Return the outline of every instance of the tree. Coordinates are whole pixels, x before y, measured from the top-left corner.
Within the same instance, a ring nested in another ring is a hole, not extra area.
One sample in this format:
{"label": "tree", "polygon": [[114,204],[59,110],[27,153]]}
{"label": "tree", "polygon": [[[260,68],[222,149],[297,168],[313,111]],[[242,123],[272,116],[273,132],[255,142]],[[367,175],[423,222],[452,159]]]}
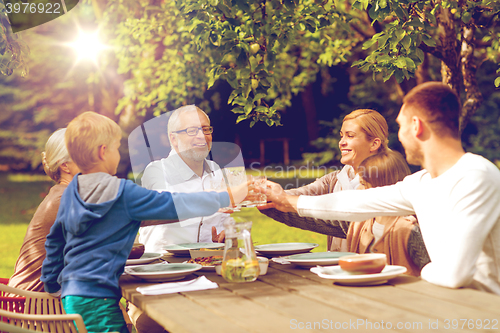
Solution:
{"label": "tree", "polygon": [[30,53],[29,48],[25,42],[17,35],[11,31],[7,15],[7,11],[2,0],[0,2],[0,73],[7,76],[12,75],[15,69],[19,69],[22,76],[28,75],[29,69],[26,60]]}
{"label": "tree", "polygon": [[[479,90],[476,75],[476,69],[483,61],[492,60],[497,64],[500,56],[499,49],[500,30],[498,28],[500,1],[481,1],[413,0],[359,0],[354,2],[353,7],[362,10],[367,10],[374,23],[379,23],[382,29],[363,45],[363,48],[372,50],[367,57],[353,64],[366,71],[373,71],[374,75],[381,72],[385,82],[394,74],[399,83],[415,75],[418,66],[423,64],[427,56],[432,55],[441,61],[442,82],[450,85],[458,94],[465,90],[464,102],[460,118],[460,130],[464,129],[470,118],[482,103],[482,96]],[[495,86],[500,86],[500,77],[495,80]]]}
{"label": "tree", "polygon": [[[219,80],[226,80],[233,89],[228,101],[239,116],[237,122],[250,118],[250,127],[258,121],[264,121],[269,125],[280,124],[279,111],[289,106],[292,95],[301,91],[314,80],[320,68],[342,62],[350,62],[362,70],[372,72],[374,80],[387,82],[392,76],[400,84],[415,77],[419,80],[425,80],[429,57],[436,57],[442,63],[442,80],[460,93],[464,91],[464,105],[461,117],[461,130],[482,101],[474,71],[484,60],[499,61],[498,43],[500,31],[497,27],[499,6],[499,1],[391,0],[321,1],[301,0],[178,0],[175,7],[172,1],[144,0],[133,5],[110,1],[104,11],[110,29],[118,35],[116,42],[128,47],[119,53],[121,72],[131,75],[126,84],[129,92],[121,102],[118,111],[126,105],[134,105],[142,115],[149,107],[158,112],[164,111],[168,103],[175,107],[194,99],[202,100],[204,90],[209,89]],[[411,85],[396,86],[402,96]]]}

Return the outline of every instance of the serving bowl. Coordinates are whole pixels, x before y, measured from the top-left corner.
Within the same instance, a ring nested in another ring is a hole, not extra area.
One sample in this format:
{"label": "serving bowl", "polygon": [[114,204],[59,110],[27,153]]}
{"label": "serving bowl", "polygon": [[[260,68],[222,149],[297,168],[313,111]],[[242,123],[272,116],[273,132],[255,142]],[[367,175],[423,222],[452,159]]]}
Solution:
{"label": "serving bowl", "polygon": [[368,253],[351,256],[347,256],[339,258],[339,264],[342,270],[352,273],[359,274],[372,274],[379,273],[383,270],[386,265],[387,259],[386,254],[380,253]]}
{"label": "serving bowl", "polygon": [[134,243],[131,251],[129,255],[128,259],[137,259],[141,258],[145,251],[145,247],[143,244],[139,243]]}

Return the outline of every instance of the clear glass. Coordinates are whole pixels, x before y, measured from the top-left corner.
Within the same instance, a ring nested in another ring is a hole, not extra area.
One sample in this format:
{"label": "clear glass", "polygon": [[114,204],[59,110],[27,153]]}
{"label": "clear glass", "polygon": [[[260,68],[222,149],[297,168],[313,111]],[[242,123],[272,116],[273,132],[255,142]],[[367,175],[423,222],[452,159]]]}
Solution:
{"label": "clear glass", "polygon": [[224,223],[226,236],[225,241],[224,254],[221,269],[222,277],[229,282],[248,282],[255,281],[259,275],[260,272],[259,265],[256,255],[251,236],[251,230],[252,222],[247,222],[237,223],[231,220]]}

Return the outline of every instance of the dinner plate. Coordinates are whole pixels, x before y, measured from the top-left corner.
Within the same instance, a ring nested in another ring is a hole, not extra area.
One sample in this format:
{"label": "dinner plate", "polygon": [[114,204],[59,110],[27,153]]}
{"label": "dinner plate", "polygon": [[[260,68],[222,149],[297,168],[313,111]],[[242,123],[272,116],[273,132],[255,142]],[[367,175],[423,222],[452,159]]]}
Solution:
{"label": "dinner plate", "polygon": [[142,258],[134,259],[127,259],[126,264],[127,265],[131,265],[146,264],[154,261],[162,257],[162,254],[158,253],[145,253],[140,257]]}
{"label": "dinner plate", "polygon": [[184,263],[174,263],[166,264],[158,263],[160,264],[143,265],[133,266],[129,266],[125,267],[125,273],[144,280],[151,282],[157,282],[172,281],[181,279],[185,277],[185,276],[202,268],[202,266],[198,264]]}
{"label": "dinner plate", "polygon": [[293,255],[282,257],[283,259],[288,261],[296,265],[306,268],[314,267],[318,265],[322,266],[329,265],[333,265],[338,264],[339,258],[343,256],[356,255],[356,253],[346,252],[315,252],[313,253],[306,253]]}
{"label": "dinner plate", "polygon": [[353,274],[343,270],[338,266],[316,267],[311,268],[310,271],[316,274],[322,278],[334,280],[335,283],[346,285],[376,285],[385,283],[389,280],[402,274],[407,271],[406,267],[395,265],[386,265],[382,272],[374,274]]}
{"label": "dinner plate", "polygon": [[224,247],[224,243],[182,243],[184,244],[169,245],[164,247],[164,249],[168,251],[168,252],[178,256],[190,256],[190,254],[189,250],[192,249],[208,248],[211,249],[223,248]]}
{"label": "dinner plate", "polygon": [[260,254],[268,256],[278,255],[281,256],[296,254],[308,252],[312,249],[320,245],[313,243],[276,243],[274,244],[269,244],[259,245],[255,246],[255,250],[257,250]]}

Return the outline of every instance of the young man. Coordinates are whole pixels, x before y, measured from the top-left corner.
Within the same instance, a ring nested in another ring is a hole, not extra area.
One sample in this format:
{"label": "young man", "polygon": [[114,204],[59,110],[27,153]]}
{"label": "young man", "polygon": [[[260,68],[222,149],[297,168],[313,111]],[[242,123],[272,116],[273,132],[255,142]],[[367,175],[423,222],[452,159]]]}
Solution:
{"label": "young man", "polygon": [[[228,192],[178,193],[158,192],[145,189],[127,180],[115,177],[120,158],[119,150],[121,135],[120,127],[109,118],[93,112],[85,112],[70,122],[66,130],[65,139],[68,151],[71,158],[81,171],[69,184],[62,196],[57,217],[46,240],[46,258],[43,263],[41,280],[44,284],[45,291],[52,293],[61,292],[63,307],[67,313],[80,313],[89,332],[128,332],[119,305],[121,294],[118,283],[142,220],[177,220],[180,216],[189,217],[210,215],[230,204]],[[235,189],[233,195],[238,196],[240,191]]]}
{"label": "young man", "polygon": [[447,85],[436,82],[429,82],[413,88],[404,99],[397,121],[400,126],[398,135],[406,153],[407,160],[410,164],[421,165],[424,169],[406,178],[395,185],[359,191],[344,192],[316,197],[295,197],[287,195],[276,183],[267,197],[273,201],[278,209],[284,211],[297,211],[301,216],[358,221],[381,215],[392,216],[416,214],[431,261],[421,272],[422,278],[437,285],[453,288],[469,286],[500,295],[500,172],[497,167],[483,157],[465,152],[462,147],[458,129],[460,105],[458,97]]}
{"label": "young man", "polygon": [[[168,135],[172,149],[168,157],[151,163],[146,167],[142,180],[142,186],[151,190],[175,192],[197,192],[209,189],[219,190],[223,181],[223,176],[219,166],[214,162],[206,159],[212,146],[212,135],[213,129],[210,125],[210,120],[206,113],[194,105],[188,105],[175,110],[169,118],[168,127]],[[161,252],[166,245],[185,243],[208,242],[224,242],[223,222],[230,219],[230,214],[217,213],[211,216],[193,218],[174,223],[144,227],[139,230],[140,237],[139,241],[144,244],[147,252]]]}

